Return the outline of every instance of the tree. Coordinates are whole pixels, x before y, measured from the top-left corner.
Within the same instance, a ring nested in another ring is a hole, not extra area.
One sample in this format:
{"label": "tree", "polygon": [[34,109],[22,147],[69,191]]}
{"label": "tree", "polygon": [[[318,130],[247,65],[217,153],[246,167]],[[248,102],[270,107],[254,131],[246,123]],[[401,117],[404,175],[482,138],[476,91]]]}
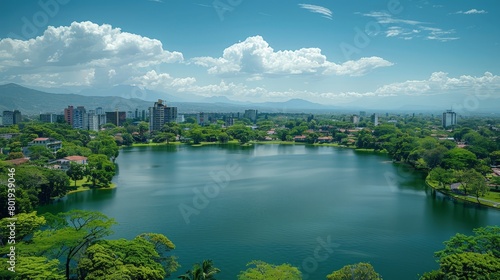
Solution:
{"label": "tree", "polygon": [[70,162],[70,164],[69,168],[66,172],[66,173],[69,177],[69,178],[75,182],[75,188],[78,180],[82,180],[84,178],[85,174],[85,165],[74,162]]}
{"label": "tree", "polygon": [[176,248],[168,238],[161,234],[150,234],[142,234],[131,240],[122,239],[116,240],[102,240],[95,243],[86,250],[84,255],[78,264],[79,279],[122,279],[155,280],[161,280],[167,277],[178,268],[178,264],[174,258],[163,256],[165,248],[171,249]]}
{"label": "tree", "polygon": [[167,144],[170,144],[170,142],[174,142],[176,139],[176,134],[169,132],[165,133],[165,135]]}
{"label": "tree", "polygon": [[45,161],[45,162],[51,159],[54,159],[54,154],[48,149],[44,146],[36,145],[32,146],[28,148],[30,160],[34,160],[32,161],[38,160]]}
{"label": "tree", "polygon": [[56,197],[61,197],[67,194],[68,190],[68,187],[70,183],[69,178],[64,171],[58,170],[47,170],[45,176],[47,180],[47,183],[41,185],[41,188],[39,194],[39,199],[40,203],[45,204],[50,202],[51,198]]}
{"label": "tree", "polygon": [[446,170],[440,167],[436,167],[429,172],[429,178],[434,181],[437,181],[441,187],[443,187],[451,182],[452,174],[453,173],[448,170]]}
{"label": "tree", "polygon": [[453,148],[455,149],[450,150],[444,154],[442,162],[442,167],[448,169],[462,170],[467,169],[473,168],[477,163],[477,158],[475,154],[467,150],[458,148]]}
{"label": "tree", "polygon": [[8,155],[7,160],[11,160],[15,159],[24,158],[24,154],[21,152],[13,152],[11,151]]}
{"label": "tree", "polygon": [[[36,211],[29,213],[21,213],[14,216],[17,220],[16,221],[16,243],[22,240],[26,237],[32,234],[43,225],[47,222],[43,216],[37,216],[37,212]],[[4,218],[0,220],[0,240],[2,245],[7,244],[8,238],[10,234],[10,230],[7,226],[13,221],[6,219],[8,218]]]}
{"label": "tree", "polygon": [[198,128],[190,130],[189,135],[191,139],[192,139],[194,144],[200,144],[201,142],[204,138],[202,130]]}
{"label": "tree", "polygon": [[25,279],[42,280],[46,279],[57,280],[61,280],[65,279],[63,272],[59,267],[60,263],[59,260],[55,259],[50,260],[45,257],[27,256],[29,257],[21,256],[18,259],[16,266],[15,279]]}
{"label": "tree", "polygon": [[49,227],[45,230],[36,232],[29,244],[16,244],[25,256],[44,256],[53,259],[57,259],[64,260],[64,266],[66,279],[70,279],[72,265],[85,249],[94,242],[113,233],[110,229],[115,222],[114,220],[99,212],[79,210],[74,210],[64,213],[59,213],[56,217],[49,214],[45,216]]}
{"label": "tree", "polygon": [[500,163],[500,150],[498,150],[490,153],[490,157],[492,162],[492,164],[497,165],[499,165]]}
{"label": "tree", "polygon": [[94,154],[103,154],[107,156],[109,158],[113,160],[118,156],[119,152],[119,148],[115,141],[114,137],[107,135],[99,135],[98,137],[88,143],[87,146]]}
{"label": "tree", "polygon": [[149,124],[146,122],[143,121],[138,124],[138,130],[140,137],[143,142],[146,140],[145,133],[149,131]]}
{"label": "tree", "polygon": [[474,235],[469,236],[459,233],[444,242],[445,248],[435,253],[435,257],[437,257],[438,261],[446,256],[466,252],[471,252],[483,254],[490,252],[496,257],[500,258],[500,226],[488,226],[479,228],[473,230]]}
{"label": "tree", "polygon": [[238,124],[239,125],[234,125],[228,128],[226,133],[235,139],[237,139],[242,144],[246,143],[251,140],[253,139],[254,134],[251,128],[244,125]]}
{"label": "tree", "polygon": [[225,132],[221,132],[223,133],[220,133],[218,137],[218,141],[221,143],[226,143],[228,142],[230,138],[228,134]]}
{"label": "tree", "polygon": [[266,263],[262,261],[253,261],[249,263],[248,262],[247,266],[256,266],[240,272],[238,276],[238,280],[279,280],[283,279],[292,280],[298,280],[302,279],[301,273],[298,268],[292,266],[288,264],[283,264],[278,266],[271,264]]}
{"label": "tree", "polygon": [[419,279],[424,280],[468,279],[499,279],[500,275],[500,227],[496,226],[488,226],[472,230],[475,234],[470,236],[459,233],[444,242],[445,249],[435,252],[435,256],[440,264],[440,269],[426,273]]}
{"label": "tree", "polygon": [[115,173],[115,167],[113,163],[109,160],[107,156],[100,154],[95,154],[88,157],[88,160],[86,170],[86,175],[88,176],[94,187],[98,184],[106,186],[110,183]]}
{"label": "tree", "polygon": [[204,260],[201,264],[197,263],[193,265],[192,269],[187,271],[185,274],[179,276],[178,279],[189,280],[215,280],[215,274],[219,273],[220,271],[221,270],[213,266],[213,261],[211,260]]}
{"label": "tree", "polygon": [[329,280],[375,280],[382,279],[380,275],[376,272],[371,264],[367,263],[358,263],[351,265],[347,265],[336,271],[326,277]]}
{"label": "tree", "polygon": [[475,196],[479,204],[480,204],[479,196],[484,196],[489,191],[489,187],[486,183],[485,178],[478,172],[474,170],[469,170],[470,175],[467,178],[466,184],[471,193]]}
{"label": "tree", "polygon": [[444,279],[499,279],[500,275],[500,259],[493,256],[491,253],[483,254],[471,252],[462,253],[450,255],[445,257],[440,260],[440,269],[444,274]]}
{"label": "tree", "polygon": [[423,154],[423,158],[427,164],[427,166],[431,169],[440,165],[444,156],[444,155],[448,150],[443,146],[439,146],[437,147],[429,150],[425,150]]}

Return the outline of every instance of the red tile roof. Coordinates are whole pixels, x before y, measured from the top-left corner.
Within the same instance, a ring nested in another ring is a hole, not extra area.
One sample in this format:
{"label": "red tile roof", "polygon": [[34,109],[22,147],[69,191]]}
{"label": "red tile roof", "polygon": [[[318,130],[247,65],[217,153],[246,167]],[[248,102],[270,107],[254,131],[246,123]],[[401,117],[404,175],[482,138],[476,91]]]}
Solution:
{"label": "red tile roof", "polygon": [[87,157],[81,156],[68,156],[63,159],[65,159],[71,161],[86,161],[87,159]]}
{"label": "red tile roof", "polygon": [[19,159],[7,160],[5,161],[11,163],[15,165],[19,165],[30,161],[29,160],[28,158],[17,158]]}

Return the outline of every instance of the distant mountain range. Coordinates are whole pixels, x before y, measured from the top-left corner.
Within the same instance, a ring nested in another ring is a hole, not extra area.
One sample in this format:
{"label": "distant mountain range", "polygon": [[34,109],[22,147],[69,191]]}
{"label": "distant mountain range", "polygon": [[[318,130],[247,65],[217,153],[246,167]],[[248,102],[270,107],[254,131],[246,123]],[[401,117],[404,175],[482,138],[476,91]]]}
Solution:
{"label": "distant mountain range", "polygon": [[[120,111],[135,111],[135,109],[143,110],[152,106],[154,101],[160,98],[167,101],[169,105],[178,107],[179,113],[216,112],[242,112],[246,109],[256,109],[265,112],[298,112],[315,111],[319,110],[327,112],[332,112],[335,108],[325,106],[300,99],[293,99],[286,102],[249,103],[232,101],[224,97],[213,97],[200,99],[200,102],[192,102],[180,101],[175,97],[161,93],[148,91],[142,91],[133,87],[121,86],[114,89],[115,94],[121,92],[118,96],[104,96],[104,92],[99,90],[92,91],[88,89],[84,95],[80,94],[62,93],[50,93],[21,86],[17,84],[9,83],[11,84],[0,85],[0,111],[16,109],[27,115],[36,115],[42,113],[62,113],[65,108],[70,105],[77,106],[84,106],[87,110],[101,107],[106,111],[113,111],[117,109]],[[146,101],[138,97],[148,96],[151,101]],[[119,96],[131,97],[137,98],[125,98]],[[93,96],[89,94],[97,93]]]}
{"label": "distant mountain range", "polygon": [[157,99],[165,100],[169,106],[177,106],[179,113],[216,112],[242,112],[247,109],[256,109],[261,112],[308,113],[356,113],[361,110],[370,112],[396,112],[401,113],[424,112],[439,113],[452,108],[460,115],[483,114],[499,114],[500,99],[495,96],[479,97],[459,93],[435,95],[431,97],[433,102],[429,102],[429,96],[390,96],[384,97],[376,96],[360,98],[353,102],[335,106],[318,104],[301,99],[292,99],[285,102],[270,102],[258,103],[233,101],[224,96],[202,97],[192,94],[186,94],[182,96],[172,95],[160,92],[141,89],[137,87],[127,86],[116,86],[110,89],[87,89],[78,94],[66,93],[50,93],[21,86],[17,84],[11,84],[0,85],[0,111],[7,110],[19,110],[26,115],[36,115],[42,113],[61,113],[68,105],[83,106],[89,110],[101,107],[106,111],[113,111],[117,109],[121,111],[127,111],[144,110],[152,106]]}

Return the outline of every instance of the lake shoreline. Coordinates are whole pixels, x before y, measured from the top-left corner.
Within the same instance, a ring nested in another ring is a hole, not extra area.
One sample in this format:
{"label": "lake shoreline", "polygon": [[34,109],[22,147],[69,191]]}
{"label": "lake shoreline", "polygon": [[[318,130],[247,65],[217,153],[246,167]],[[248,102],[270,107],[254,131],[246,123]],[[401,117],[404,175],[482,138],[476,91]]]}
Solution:
{"label": "lake shoreline", "polygon": [[500,210],[500,207],[494,205],[500,205],[500,202],[496,203],[497,204],[480,203],[476,201],[470,200],[458,195],[456,195],[445,189],[434,186],[431,182],[428,177],[425,180],[426,185],[436,191],[444,195],[453,199],[455,199],[462,202],[467,203],[473,204],[479,206],[486,206],[486,207],[495,209]]}

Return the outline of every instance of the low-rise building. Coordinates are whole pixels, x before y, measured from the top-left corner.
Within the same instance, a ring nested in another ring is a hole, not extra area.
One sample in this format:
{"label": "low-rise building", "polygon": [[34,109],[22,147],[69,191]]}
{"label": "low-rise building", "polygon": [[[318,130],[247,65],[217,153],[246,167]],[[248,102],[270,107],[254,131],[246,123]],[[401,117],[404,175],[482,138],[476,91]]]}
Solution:
{"label": "low-rise building", "polygon": [[325,136],[321,137],[318,137],[317,141],[320,143],[331,143],[333,141],[333,137],[331,136]]}
{"label": "low-rise building", "polygon": [[81,156],[68,156],[61,159],[58,159],[49,163],[49,168],[53,169],[57,169],[65,171],[67,171],[70,167],[71,162],[74,162],[80,164],[87,164],[87,157]]}
{"label": "low-rise building", "polygon": [[307,138],[307,136],[301,135],[299,136],[295,136],[294,139],[295,142],[305,142]]}
{"label": "low-rise building", "polygon": [[35,139],[28,144],[28,147],[33,146],[44,146],[48,149],[55,153],[56,152],[60,149],[62,148],[62,141],[56,140],[52,138],[46,138],[40,137]]}

